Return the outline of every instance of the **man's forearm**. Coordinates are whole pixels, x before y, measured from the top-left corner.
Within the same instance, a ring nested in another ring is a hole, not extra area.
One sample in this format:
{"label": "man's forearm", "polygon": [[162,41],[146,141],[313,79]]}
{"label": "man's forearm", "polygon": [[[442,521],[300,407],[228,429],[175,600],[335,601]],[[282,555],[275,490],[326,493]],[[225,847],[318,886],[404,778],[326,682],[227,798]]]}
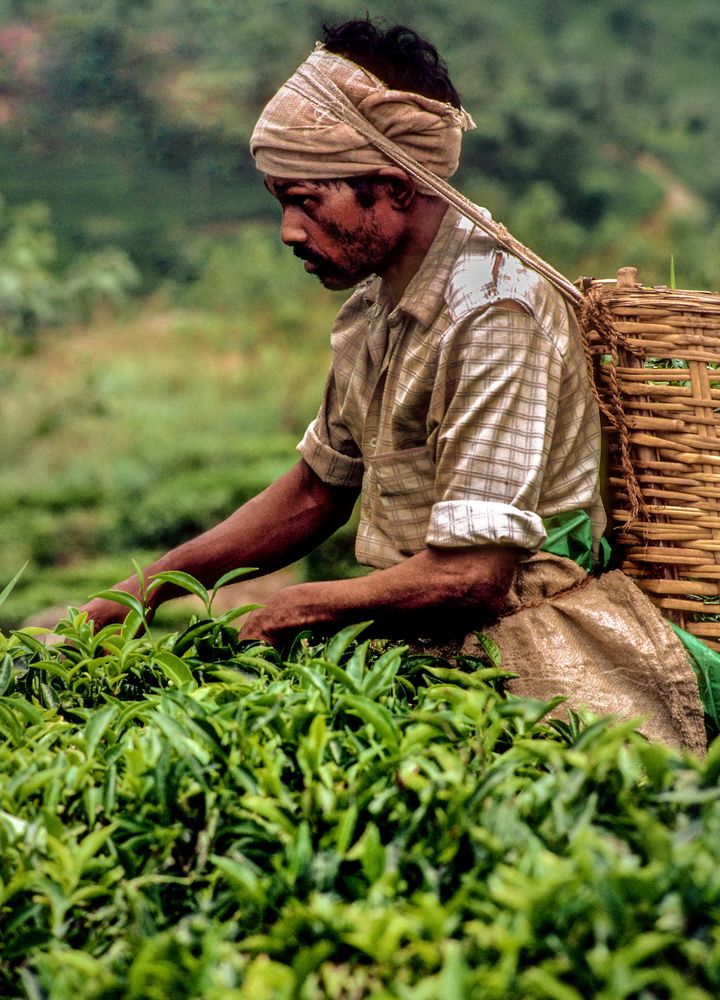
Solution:
{"label": "man's forearm", "polygon": [[[238,567],[253,567],[253,575],[262,575],[297,560],[326,538],[350,517],[355,497],[354,491],[332,488],[323,482],[301,461],[264,491],[237,510],[225,520],[197,537],[173,549],[145,568],[143,574],[146,587],[155,574],[170,570],[185,571],[207,586],[211,586],[225,573]],[[84,607],[100,625],[127,611],[103,601],[94,601]],[[146,603],[151,609],[182,592],[169,584],[164,583],[148,593]],[[115,586],[140,597],[140,584],[137,577],[130,577]]]}
{"label": "man's forearm", "polygon": [[347,499],[340,505],[331,501],[325,490],[296,468],[237,510],[225,520],[208,531],[169,552],[150,567],[150,572],[160,572],[166,569],[183,569],[209,587],[224,573],[239,567],[253,567],[253,575],[262,575],[289,564],[305,554],[326,538],[349,517],[352,509],[352,498]]}
{"label": "man's forearm", "polygon": [[347,624],[367,619],[374,621],[374,630],[388,636],[414,631],[418,634],[467,629],[469,620],[493,619],[502,609],[521,551],[496,545],[481,548],[454,550],[427,549],[397,565],[359,578],[299,584],[282,589],[244,621],[242,636],[274,642],[286,635],[306,627],[328,632]]}

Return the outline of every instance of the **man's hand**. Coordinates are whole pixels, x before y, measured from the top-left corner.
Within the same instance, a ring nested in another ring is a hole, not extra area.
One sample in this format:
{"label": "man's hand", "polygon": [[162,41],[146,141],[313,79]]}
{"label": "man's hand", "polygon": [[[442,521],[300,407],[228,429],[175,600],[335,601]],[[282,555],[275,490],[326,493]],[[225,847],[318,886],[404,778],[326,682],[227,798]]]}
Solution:
{"label": "man's hand", "polygon": [[256,640],[268,645],[277,646],[282,645],[284,640],[292,631],[292,626],[282,625],[283,619],[282,610],[276,606],[282,602],[273,598],[268,601],[261,607],[249,613],[244,619],[239,632],[240,638]]}
{"label": "man's hand", "polygon": [[518,562],[525,550],[503,546],[486,546],[466,549],[427,549],[392,567],[352,579],[297,584],[280,590],[261,608],[247,615],[240,632],[242,639],[257,639],[277,646],[291,633],[307,628],[327,633],[358,621],[373,620],[375,633],[388,637],[412,634],[458,634],[495,618],[501,611]]}
{"label": "man's hand", "polygon": [[[148,621],[157,607],[165,601],[185,593],[182,589],[168,582],[152,588],[153,576],[166,571],[180,570],[191,575],[207,587],[213,587],[218,579],[239,567],[257,567],[245,579],[266,574],[294,562],[326,539],[350,517],[358,493],[357,489],[330,486],[321,480],[304,461],[300,460],[296,465],[267,488],[213,528],[173,549],[145,568],[143,574],[148,590],[145,600],[140,595],[140,580],[135,576],[115,585],[114,589],[127,592],[146,604]],[[86,611],[98,630],[111,623],[123,621],[129,610],[124,604],[105,597],[91,599],[80,610]]]}

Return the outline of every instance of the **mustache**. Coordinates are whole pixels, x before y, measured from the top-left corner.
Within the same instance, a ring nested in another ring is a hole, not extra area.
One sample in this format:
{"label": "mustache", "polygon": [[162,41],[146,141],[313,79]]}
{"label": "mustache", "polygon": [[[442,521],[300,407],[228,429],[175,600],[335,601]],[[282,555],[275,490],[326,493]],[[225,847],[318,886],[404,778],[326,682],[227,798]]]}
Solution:
{"label": "mustache", "polygon": [[316,266],[332,270],[333,268],[329,261],[324,257],[303,246],[293,246],[293,254],[300,259],[308,262]]}

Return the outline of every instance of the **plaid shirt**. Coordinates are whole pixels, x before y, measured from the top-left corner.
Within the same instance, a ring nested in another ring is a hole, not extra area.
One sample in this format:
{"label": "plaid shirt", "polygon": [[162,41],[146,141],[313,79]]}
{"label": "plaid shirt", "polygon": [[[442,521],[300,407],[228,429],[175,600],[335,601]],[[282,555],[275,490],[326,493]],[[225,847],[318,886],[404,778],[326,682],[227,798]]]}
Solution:
{"label": "plaid shirt", "polygon": [[[359,562],[381,569],[430,546],[457,547],[497,543],[537,550],[546,538],[542,518],[576,509],[588,510],[598,539],[605,523],[598,489],[599,419],[589,382],[578,326],[570,306],[547,281],[506,252],[450,207],[423,262],[394,309],[381,279],[375,277],[357,288],[338,315],[332,335],[333,361],[320,411],[297,449],[322,480],[335,485],[361,488],[361,510],[355,551]],[[497,303],[511,299],[524,311],[507,310]]]}

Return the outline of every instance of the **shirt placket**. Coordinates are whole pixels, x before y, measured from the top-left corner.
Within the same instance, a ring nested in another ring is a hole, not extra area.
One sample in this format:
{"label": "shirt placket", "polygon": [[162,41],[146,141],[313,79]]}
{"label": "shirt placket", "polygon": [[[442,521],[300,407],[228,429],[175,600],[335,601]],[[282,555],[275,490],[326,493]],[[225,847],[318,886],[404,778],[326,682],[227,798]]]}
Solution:
{"label": "shirt placket", "polygon": [[366,416],[363,440],[363,454],[369,456],[393,450],[393,444],[390,438],[391,420],[387,409],[393,406],[392,393],[387,391],[388,374],[402,336],[404,320],[396,309],[383,322],[384,343],[379,337],[373,346],[379,351],[374,359],[379,365],[376,378],[370,394]]}

